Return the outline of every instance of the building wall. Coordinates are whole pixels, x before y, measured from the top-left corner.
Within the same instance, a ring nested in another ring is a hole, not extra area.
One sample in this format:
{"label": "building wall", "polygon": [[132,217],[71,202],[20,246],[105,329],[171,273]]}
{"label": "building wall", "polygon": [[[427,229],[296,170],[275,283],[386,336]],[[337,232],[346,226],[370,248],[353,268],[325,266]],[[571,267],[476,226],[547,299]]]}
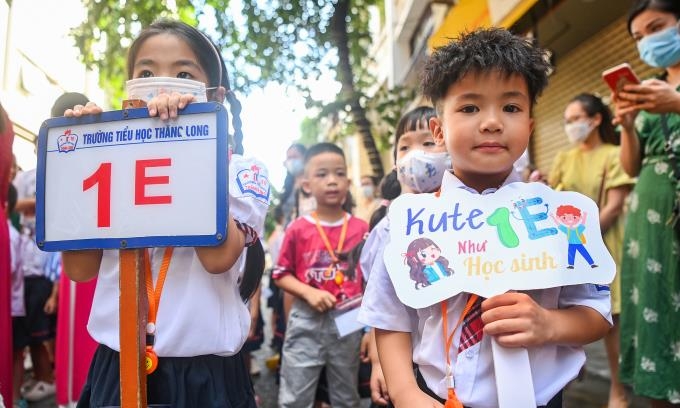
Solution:
{"label": "building wall", "polygon": [[563,112],[570,99],[582,92],[594,93],[606,99],[605,102],[609,102],[610,91],[600,76],[603,70],[623,62],[629,62],[639,77],[646,78],[657,72],[645,65],[639,59],[635,44],[627,32],[625,15],[605,27],[589,40],[581,44],[567,54],[557,60],[555,72],[551,75],[548,86],[535,107],[534,112],[536,127],[531,144],[531,156],[535,165],[545,173],[549,172],[554,158],[558,151],[569,147],[563,128]]}
{"label": "building wall", "polygon": [[0,44],[0,64],[2,71],[0,78],[0,99],[14,124],[16,135],[13,150],[22,169],[30,169],[36,166],[33,143],[43,121],[49,117],[52,104],[59,95],[67,91],[75,91],[85,93],[90,99],[101,102],[105,100],[104,94],[97,85],[98,76],[86,70],[78,57],[79,53],[68,34],[71,27],[77,26],[85,17],[85,10],[79,0],[61,0],[57,2],[49,2],[38,0],[14,0],[9,7],[7,1],[0,1]]}

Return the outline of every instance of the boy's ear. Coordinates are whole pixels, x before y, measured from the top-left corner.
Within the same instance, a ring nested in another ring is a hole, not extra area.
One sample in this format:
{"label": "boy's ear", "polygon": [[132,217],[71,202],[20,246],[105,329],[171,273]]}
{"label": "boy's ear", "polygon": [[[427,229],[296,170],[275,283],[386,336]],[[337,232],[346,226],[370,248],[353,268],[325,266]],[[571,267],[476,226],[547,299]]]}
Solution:
{"label": "boy's ear", "polygon": [[436,144],[440,145],[444,144],[444,137],[443,133],[442,126],[440,119],[436,117],[429,118],[429,128],[434,140]]}
{"label": "boy's ear", "polygon": [[311,195],[311,192],[309,184],[310,184],[308,179],[306,178],[308,177],[303,176],[303,178],[301,182],[300,187],[305,194],[307,195]]}

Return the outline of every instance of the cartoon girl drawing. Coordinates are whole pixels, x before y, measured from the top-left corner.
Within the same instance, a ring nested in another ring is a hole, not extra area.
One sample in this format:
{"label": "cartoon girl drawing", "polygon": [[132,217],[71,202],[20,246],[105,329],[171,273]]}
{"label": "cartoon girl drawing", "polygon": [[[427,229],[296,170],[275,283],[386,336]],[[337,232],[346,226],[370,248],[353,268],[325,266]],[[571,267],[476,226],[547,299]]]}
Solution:
{"label": "cartoon girl drawing", "polygon": [[409,244],[406,255],[406,262],[410,269],[410,278],[415,281],[415,290],[428,286],[446,276],[451,276],[454,272],[449,266],[449,261],[445,258],[441,256],[441,249],[430,238],[418,238]]}

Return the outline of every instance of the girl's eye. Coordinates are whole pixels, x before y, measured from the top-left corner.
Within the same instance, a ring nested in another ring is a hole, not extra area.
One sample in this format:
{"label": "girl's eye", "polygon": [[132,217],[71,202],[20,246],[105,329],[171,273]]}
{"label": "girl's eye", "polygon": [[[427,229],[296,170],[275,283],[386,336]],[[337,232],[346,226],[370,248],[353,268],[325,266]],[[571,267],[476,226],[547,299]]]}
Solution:
{"label": "girl's eye", "polygon": [[504,112],[513,113],[521,112],[521,108],[519,106],[515,105],[507,105],[503,107]]}
{"label": "girl's eye", "polygon": [[425,141],[424,143],[423,141],[423,146],[427,147],[431,147],[436,145],[435,144],[434,141]]}
{"label": "girl's eye", "polygon": [[403,145],[398,147],[398,151],[407,151],[409,148],[409,146],[405,145]]}
{"label": "girl's eye", "polygon": [[479,108],[478,107],[473,105],[468,105],[470,106],[465,106],[460,109],[460,112],[465,113],[472,113],[479,112]]}
{"label": "girl's eye", "polygon": [[427,255],[425,252],[420,252],[419,254],[422,259],[426,259]]}
{"label": "girl's eye", "polygon": [[154,76],[152,72],[148,70],[145,70],[141,72],[138,77],[141,78],[145,78],[152,77]]}
{"label": "girl's eye", "polygon": [[187,72],[181,72],[177,74],[177,78],[188,79],[192,79],[193,77],[194,76]]}

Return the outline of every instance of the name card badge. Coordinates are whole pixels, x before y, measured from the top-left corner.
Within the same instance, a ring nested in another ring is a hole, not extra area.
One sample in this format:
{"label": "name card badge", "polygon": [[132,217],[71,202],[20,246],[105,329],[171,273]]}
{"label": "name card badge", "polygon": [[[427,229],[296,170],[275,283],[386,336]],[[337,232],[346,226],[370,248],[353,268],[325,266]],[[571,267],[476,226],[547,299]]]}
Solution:
{"label": "name card badge", "polygon": [[190,103],[175,120],[165,121],[149,116],[146,108],[120,110],[76,118],[52,118],[44,122],[39,132],[36,196],[37,243],[40,248],[47,251],[99,248],[110,249],[167,246],[208,246],[220,244],[226,236],[228,204],[227,112],[220,103]]}

